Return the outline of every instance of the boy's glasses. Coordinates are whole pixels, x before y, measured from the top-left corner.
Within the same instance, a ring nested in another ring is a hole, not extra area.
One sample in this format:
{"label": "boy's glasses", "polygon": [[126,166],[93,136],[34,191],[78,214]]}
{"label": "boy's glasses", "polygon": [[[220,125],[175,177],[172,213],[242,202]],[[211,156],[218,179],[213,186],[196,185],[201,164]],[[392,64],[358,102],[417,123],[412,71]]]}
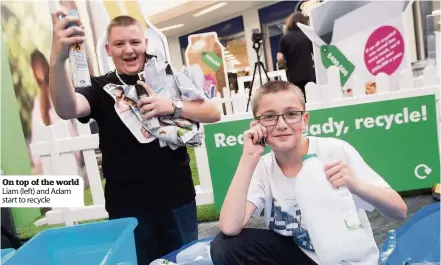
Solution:
{"label": "boy's glasses", "polygon": [[283,114],[265,114],[255,118],[260,122],[261,125],[266,126],[273,126],[277,124],[279,119],[279,117],[283,117],[284,121],[288,124],[292,124],[297,123],[301,121],[304,113],[306,112],[304,111],[290,111]]}

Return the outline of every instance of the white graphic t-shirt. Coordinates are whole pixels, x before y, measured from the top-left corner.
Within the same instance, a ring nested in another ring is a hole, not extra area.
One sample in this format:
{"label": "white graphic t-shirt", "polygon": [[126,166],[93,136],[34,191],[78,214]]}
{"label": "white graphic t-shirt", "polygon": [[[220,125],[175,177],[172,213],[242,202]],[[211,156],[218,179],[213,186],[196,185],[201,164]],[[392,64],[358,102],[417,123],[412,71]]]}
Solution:
{"label": "white graphic t-shirt", "polygon": [[[259,162],[253,175],[248,194],[248,200],[256,206],[256,211],[252,214],[255,217],[259,216],[264,209],[265,222],[268,229],[282,235],[292,237],[298,246],[312,259],[318,264],[320,264],[314,250],[314,245],[308,233],[308,224],[303,221],[301,211],[296,200],[296,195],[293,191],[296,184],[296,180],[295,176],[285,176],[276,162],[274,153],[270,152],[262,157]],[[382,187],[390,187],[387,182],[367,165],[363,160],[359,153],[348,142],[333,138],[329,138],[313,137],[309,136],[309,147],[308,154],[315,154],[326,163],[336,159],[335,154],[336,150],[343,150],[345,158],[349,159],[348,163],[358,177],[369,183]],[[358,208],[359,217],[366,232],[371,237],[365,242],[360,242],[360,244],[368,244],[372,251],[364,260],[356,263],[345,262],[340,264],[349,265],[369,265],[378,264],[379,251],[376,246],[371,227],[365,211],[373,211],[373,207],[359,198],[355,195],[353,195],[356,204]]]}

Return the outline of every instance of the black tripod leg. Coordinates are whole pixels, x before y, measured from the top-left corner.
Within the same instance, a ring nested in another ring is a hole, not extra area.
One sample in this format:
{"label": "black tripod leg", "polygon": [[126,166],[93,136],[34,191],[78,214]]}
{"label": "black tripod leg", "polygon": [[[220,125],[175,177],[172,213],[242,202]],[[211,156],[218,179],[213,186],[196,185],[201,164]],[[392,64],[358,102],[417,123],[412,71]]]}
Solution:
{"label": "black tripod leg", "polygon": [[254,84],[255,76],[258,65],[259,64],[255,63],[253,74],[253,78],[252,78],[249,90],[249,97],[248,99],[246,111],[248,112],[250,102],[252,93],[252,89]]}
{"label": "black tripod leg", "polygon": [[260,62],[259,61],[258,67],[259,73],[260,85],[263,85],[262,77],[261,68],[260,66],[263,64]]}
{"label": "black tripod leg", "polygon": [[269,78],[267,70],[265,68],[263,63],[261,61],[260,64],[262,68],[263,69],[265,74],[268,81],[270,81],[270,78]]}

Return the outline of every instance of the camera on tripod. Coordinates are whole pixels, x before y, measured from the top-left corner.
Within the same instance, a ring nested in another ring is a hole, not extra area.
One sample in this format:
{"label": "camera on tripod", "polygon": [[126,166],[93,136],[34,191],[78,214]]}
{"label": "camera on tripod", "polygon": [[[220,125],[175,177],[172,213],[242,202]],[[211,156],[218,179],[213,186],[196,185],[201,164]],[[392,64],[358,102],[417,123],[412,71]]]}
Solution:
{"label": "camera on tripod", "polygon": [[261,33],[259,29],[253,29],[252,32],[252,40],[254,44],[258,43],[258,44],[262,43],[265,37],[264,33]]}
{"label": "camera on tripod", "polygon": [[264,65],[261,61],[260,56],[265,37],[265,33],[261,33],[259,29],[253,29],[252,31],[252,35],[253,49],[255,50],[256,54],[257,61],[255,63],[253,75],[249,89],[249,92],[247,106],[247,111],[248,111],[255,79],[258,70],[259,81],[260,79],[260,85],[263,85],[262,74],[262,69],[268,81],[270,80],[268,76],[267,70],[266,70]]}

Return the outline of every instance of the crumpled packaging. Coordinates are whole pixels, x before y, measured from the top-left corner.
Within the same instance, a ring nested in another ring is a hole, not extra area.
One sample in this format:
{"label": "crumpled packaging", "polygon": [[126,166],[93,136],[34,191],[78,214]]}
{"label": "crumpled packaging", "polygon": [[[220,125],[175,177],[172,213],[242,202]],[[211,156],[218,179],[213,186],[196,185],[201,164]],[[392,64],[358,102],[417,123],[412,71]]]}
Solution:
{"label": "crumpled packaging", "polygon": [[[120,85],[108,84],[104,88],[115,100],[115,109],[123,122],[136,138],[142,143],[149,143],[158,138],[161,147],[169,146],[173,150],[183,146],[197,147],[201,145],[202,141],[202,133],[199,132],[198,123],[181,118],[175,118],[171,115],[163,116],[156,116],[147,120],[142,118],[139,112],[137,105],[139,98],[135,86],[130,86],[124,87]],[[145,66],[143,76],[145,83],[150,86],[155,93],[161,96],[172,99],[176,98],[186,101],[202,99],[206,99],[203,86],[204,82],[204,76],[202,70],[199,65],[188,67],[184,66],[181,72],[174,71],[172,65],[166,62],[158,61],[155,57],[148,60]]]}

